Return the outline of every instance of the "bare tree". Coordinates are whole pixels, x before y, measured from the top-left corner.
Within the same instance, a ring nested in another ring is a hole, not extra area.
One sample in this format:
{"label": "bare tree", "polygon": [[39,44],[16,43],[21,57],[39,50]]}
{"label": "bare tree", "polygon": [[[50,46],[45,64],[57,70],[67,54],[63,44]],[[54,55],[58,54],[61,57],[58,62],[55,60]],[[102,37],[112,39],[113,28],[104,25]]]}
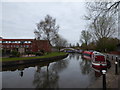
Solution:
{"label": "bare tree", "polygon": [[56,19],[53,19],[50,15],[46,15],[45,19],[40,21],[41,22],[37,23],[37,27],[34,32],[37,38],[37,39],[41,39],[48,40],[50,43],[51,45],[52,40],[55,39],[56,34],[58,34],[59,27],[60,26],[56,25]]}
{"label": "bare tree", "polygon": [[76,43],[76,46],[79,47],[80,46],[79,43]]}
{"label": "bare tree", "polygon": [[88,31],[84,30],[83,29],[81,33],[80,42],[81,42],[87,45],[88,45],[91,39],[91,35]]}
{"label": "bare tree", "polygon": [[[99,39],[105,37],[110,37],[114,35],[116,31],[115,26],[116,28],[116,19],[115,15],[112,15],[116,13],[112,13],[112,9],[111,8],[114,8],[110,6],[113,5],[111,2],[93,2],[91,3],[87,3],[88,15],[87,15],[84,17],[88,20],[90,20],[90,24],[89,26],[91,27],[89,27],[91,30],[92,35],[93,33],[94,38],[98,40]],[[116,10],[113,9],[115,12]]]}
{"label": "bare tree", "polygon": [[[89,13],[88,12],[89,15],[84,17],[88,18],[87,19],[91,19],[91,18],[95,20],[98,18],[96,17],[99,17],[101,15],[105,15],[111,13],[112,14],[116,14],[117,13],[119,9],[120,1],[116,2],[104,2],[98,1],[100,2],[88,2],[86,3],[86,7]],[[93,13],[90,13],[91,12]],[[91,14],[92,14],[92,15],[91,16]],[[90,17],[88,17],[88,16],[89,16]],[[93,16],[93,17],[92,18],[92,16]]]}
{"label": "bare tree", "polygon": [[107,12],[111,11],[115,13],[118,11],[120,3],[120,1],[116,1],[118,2],[110,2],[109,1],[108,6],[106,10]]}
{"label": "bare tree", "polygon": [[53,44],[57,47],[66,47],[68,45],[67,40],[62,37],[58,34],[56,34],[56,38],[54,39],[52,43],[55,43]]}
{"label": "bare tree", "polygon": [[114,35],[116,31],[115,26],[115,20],[110,16],[111,17],[107,16],[103,15],[105,16],[99,17],[97,18],[96,22],[93,22],[90,27],[91,29],[92,34],[98,39],[105,37],[110,37]]}

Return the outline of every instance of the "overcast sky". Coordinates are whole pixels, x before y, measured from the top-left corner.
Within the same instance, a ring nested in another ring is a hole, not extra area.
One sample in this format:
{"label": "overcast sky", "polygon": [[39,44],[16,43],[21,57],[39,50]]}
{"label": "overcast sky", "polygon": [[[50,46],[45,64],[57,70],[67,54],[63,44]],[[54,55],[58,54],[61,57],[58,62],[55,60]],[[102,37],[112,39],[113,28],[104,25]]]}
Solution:
{"label": "overcast sky", "polygon": [[2,2],[2,18],[1,17],[0,19],[2,19],[2,34],[1,36],[4,38],[34,38],[35,36],[33,32],[36,27],[36,23],[37,23],[41,20],[48,14],[54,18],[56,18],[56,22],[60,27],[59,34],[64,37],[64,38],[68,40],[69,43],[73,43],[79,42],[79,41],[81,30],[85,30],[86,29],[85,25],[86,25],[84,18],[85,10],[85,3],[83,2],[33,2]]}

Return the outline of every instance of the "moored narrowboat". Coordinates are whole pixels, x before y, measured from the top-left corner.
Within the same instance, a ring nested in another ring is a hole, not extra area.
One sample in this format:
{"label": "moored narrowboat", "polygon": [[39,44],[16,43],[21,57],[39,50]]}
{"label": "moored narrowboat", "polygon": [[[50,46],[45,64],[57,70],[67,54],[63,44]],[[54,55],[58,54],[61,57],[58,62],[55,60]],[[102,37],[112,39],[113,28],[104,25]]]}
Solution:
{"label": "moored narrowboat", "polygon": [[83,51],[82,56],[83,58],[91,60],[92,59],[92,55],[94,53],[91,51]]}
{"label": "moored narrowboat", "polygon": [[96,52],[93,52],[92,57],[92,67],[98,70],[108,69],[107,68],[107,64],[105,55],[101,54],[103,53],[98,52],[94,51]]}

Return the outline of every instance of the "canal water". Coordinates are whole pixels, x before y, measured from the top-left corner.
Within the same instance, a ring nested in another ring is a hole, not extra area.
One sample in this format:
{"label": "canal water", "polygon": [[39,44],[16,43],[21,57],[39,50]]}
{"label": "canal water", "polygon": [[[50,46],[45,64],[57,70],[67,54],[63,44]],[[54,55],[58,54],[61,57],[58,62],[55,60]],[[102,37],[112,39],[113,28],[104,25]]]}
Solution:
{"label": "canal water", "polygon": [[93,83],[98,78],[96,77],[100,75],[98,74],[92,69],[91,65],[91,61],[89,60],[82,59],[80,54],[69,54],[69,56],[68,57],[61,60],[54,61],[45,63],[41,62],[36,64],[23,65],[15,67],[10,67],[2,68],[2,88],[86,88]]}

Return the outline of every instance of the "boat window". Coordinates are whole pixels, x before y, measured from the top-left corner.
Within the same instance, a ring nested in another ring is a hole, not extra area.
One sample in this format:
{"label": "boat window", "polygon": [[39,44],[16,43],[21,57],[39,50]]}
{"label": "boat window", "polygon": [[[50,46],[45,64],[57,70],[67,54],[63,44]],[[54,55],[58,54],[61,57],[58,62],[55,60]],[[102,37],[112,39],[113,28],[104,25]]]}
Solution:
{"label": "boat window", "polygon": [[104,62],[105,61],[105,57],[103,56],[96,56],[95,59],[95,61]]}

